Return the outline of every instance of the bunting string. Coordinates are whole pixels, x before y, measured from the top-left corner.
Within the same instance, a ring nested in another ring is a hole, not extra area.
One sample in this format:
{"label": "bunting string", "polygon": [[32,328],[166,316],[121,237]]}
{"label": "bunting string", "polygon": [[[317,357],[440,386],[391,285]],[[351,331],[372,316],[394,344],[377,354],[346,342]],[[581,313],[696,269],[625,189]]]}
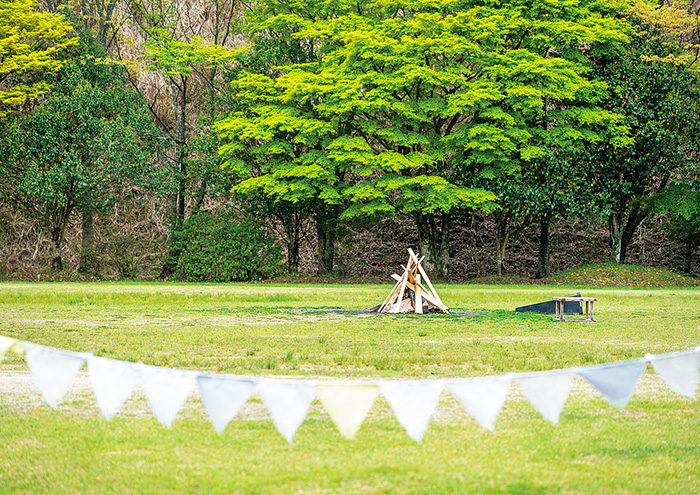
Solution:
{"label": "bunting string", "polygon": [[45,402],[55,410],[59,406],[83,365],[87,366],[89,383],[101,413],[108,420],[117,415],[139,384],[144,392],[152,413],[164,427],[170,428],[193,390],[198,388],[205,410],[214,429],[220,434],[254,393],[259,394],[278,431],[290,443],[306,417],[314,399],[318,399],[342,435],[350,440],[355,436],[378,396],[383,396],[409,437],[420,443],[427,430],[443,390],[454,396],[469,416],[485,429],[493,431],[513,381],[518,384],[525,397],[546,420],[556,424],[570,393],[574,376],[582,377],[614,407],[625,408],[633,396],[638,381],[649,363],[673,392],[685,397],[695,397],[700,379],[700,346],[689,350],[658,355],[649,354],[639,359],[539,372],[517,373],[480,377],[420,380],[415,379],[360,381],[320,381],[305,379],[251,377],[190,371],[116,360],[44,346],[0,336],[0,362],[7,353],[23,356]]}

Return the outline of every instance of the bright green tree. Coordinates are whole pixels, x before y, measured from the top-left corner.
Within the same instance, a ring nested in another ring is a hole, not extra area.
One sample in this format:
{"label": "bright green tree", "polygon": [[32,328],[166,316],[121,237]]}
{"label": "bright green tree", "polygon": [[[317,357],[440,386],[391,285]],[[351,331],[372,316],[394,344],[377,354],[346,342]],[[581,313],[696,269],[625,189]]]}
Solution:
{"label": "bright green tree", "polygon": [[0,0],[0,117],[6,116],[10,111],[46,93],[51,89],[46,77],[60,69],[62,65],[59,54],[64,49],[75,44],[77,40],[70,36],[72,28],[63,16],[40,11],[36,0]]}
{"label": "bright green tree", "polygon": [[569,146],[588,141],[603,141],[619,145],[628,142],[619,116],[595,106],[605,93],[605,85],[589,78],[591,57],[613,50],[627,38],[614,10],[596,2],[533,2],[407,1],[363,3],[335,2],[331,8],[317,1],[298,2],[255,25],[255,29],[286,33],[316,50],[317,60],[283,66],[275,76],[244,73],[235,84],[237,95],[248,107],[222,121],[219,128],[231,142],[222,149],[232,170],[244,175],[251,172],[250,164],[238,159],[242,149],[251,150],[257,157],[256,174],[238,187],[259,188],[287,199],[315,197],[344,208],[343,217],[391,215],[398,211],[415,216],[422,252],[439,279],[448,277],[450,215],[458,209],[493,210],[495,195],[474,186],[473,176],[494,177],[501,173],[515,173],[554,146]]}

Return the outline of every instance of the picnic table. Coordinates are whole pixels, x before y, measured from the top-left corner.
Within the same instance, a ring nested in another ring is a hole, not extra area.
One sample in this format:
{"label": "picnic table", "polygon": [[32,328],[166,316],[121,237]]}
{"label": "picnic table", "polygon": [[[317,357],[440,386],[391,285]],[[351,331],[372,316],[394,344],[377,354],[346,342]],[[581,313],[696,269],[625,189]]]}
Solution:
{"label": "picnic table", "polygon": [[[599,300],[596,298],[572,296],[568,297],[555,297],[551,298],[555,301],[556,308],[555,315],[556,313],[555,319],[562,321],[582,321],[593,322],[597,321],[593,317],[593,303]],[[576,318],[564,319],[564,302],[580,302],[583,308],[585,302],[585,307],[584,312],[585,318]]]}

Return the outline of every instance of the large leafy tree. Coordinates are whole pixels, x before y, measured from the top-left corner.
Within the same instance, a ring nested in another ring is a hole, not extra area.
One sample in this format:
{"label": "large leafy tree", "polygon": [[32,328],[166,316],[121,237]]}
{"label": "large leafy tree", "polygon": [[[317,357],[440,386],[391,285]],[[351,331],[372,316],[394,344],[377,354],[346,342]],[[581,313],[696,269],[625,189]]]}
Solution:
{"label": "large leafy tree", "polygon": [[63,16],[40,11],[36,0],[0,0],[0,117],[4,117],[11,111],[49,91],[51,87],[46,77],[62,68],[62,62],[59,56],[60,52],[67,47],[75,44],[77,40],[71,36],[72,27]]}
{"label": "large leafy tree", "polygon": [[670,50],[669,45],[643,35],[636,37],[622,56],[607,59],[598,70],[598,76],[608,83],[609,93],[602,105],[623,116],[634,140],[634,144],[621,148],[598,146],[590,157],[588,167],[590,181],[597,188],[600,203],[608,218],[611,261],[625,263],[628,247],[639,224],[649,215],[648,198],[663,191],[673,177],[691,166],[695,158],[693,152],[699,135],[700,95],[697,89],[697,75],[683,65],[660,60],[660,56],[679,52]]}
{"label": "large leafy tree", "polygon": [[[63,267],[62,255],[66,228],[75,213],[82,212],[84,221],[87,213],[101,210],[124,198],[136,186],[151,186],[157,174],[151,167],[153,153],[158,147],[158,134],[149,118],[143,101],[125,86],[123,81],[98,59],[78,57],[66,63],[56,79],[52,93],[45,103],[26,116],[14,120],[0,141],[5,201],[42,221],[49,232],[54,246],[52,268],[60,271]],[[83,237],[91,234],[84,229]]]}
{"label": "large leafy tree", "polygon": [[388,2],[335,2],[331,9],[321,2],[298,2],[260,24],[265,30],[279,31],[281,25],[291,36],[317,48],[318,58],[310,63],[288,65],[274,78],[243,74],[236,84],[241,98],[250,102],[249,108],[221,123],[221,129],[232,142],[221,150],[230,157],[231,167],[244,174],[246,167],[236,156],[244,149],[254,149],[264,167],[241,187],[263,187],[273,194],[289,194],[289,198],[313,196],[338,206],[349,200],[344,217],[391,215],[398,211],[415,215],[423,253],[440,279],[448,276],[450,215],[458,208],[493,209],[495,196],[475,186],[474,176],[495,177],[500,173],[517,173],[520,167],[544,155],[547,148],[586,141],[604,141],[618,145],[626,142],[619,116],[595,106],[604,93],[605,85],[588,77],[590,56],[613,49],[627,38],[613,11],[595,2],[541,3],[518,1],[500,3],[459,1],[396,1]]}

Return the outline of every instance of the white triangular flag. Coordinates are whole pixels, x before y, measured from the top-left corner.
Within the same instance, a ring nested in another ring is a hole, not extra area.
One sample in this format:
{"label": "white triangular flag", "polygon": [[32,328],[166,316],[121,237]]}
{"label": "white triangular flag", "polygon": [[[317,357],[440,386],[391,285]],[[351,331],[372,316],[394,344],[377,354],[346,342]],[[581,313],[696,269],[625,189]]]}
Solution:
{"label": "white triangular flag", "polygon": [[315,384],[306,381],[278,380],[264,380],[259,383],[258,390],[264,403],[271,415],[277,430],[291,443],[296,431],[305,418],[315,395]]}
{"label": "white triangular flag", "polygon": [[358,383],[322,383],[317,386],[317,394],[319,399],[342,435],[351,440],[359,429],[365,417],[371,408],[379,392],[379,388],[376,384]]}
{"label": "white triangular flag", "polygon": [[412,380],[410,381],[383,381],[379,383],[381,391],[394,412],[398,421],[405,429],[410,437],[419,443],[427,430],[429,422],[436,408],[443,386],[442,381],[432,380],[420,381]]}
{"label": "white triangular flag", "polygon": [[105,358],[93,356],[89,356],[87,360],[90,383],[98,405],[102,413],[108,420],[118,413],[137,385],[139,376],[135,365],[131,363]]}
{"label": "white triangular flag", "polygon": [[15,340],[11,338],[3,336],[0,336],[0,360],[1,362],[6,352],[15,344]]}
{"label": "white triangular flag", "polygon": [[25,348],[24,343],[5,336],[0,336],[0,362],[3,358],[8,352],[13,352],[15,355],[20,356],[25,354]]}
{"label": "white triangular flag", "polygon": [[696,392],[700,377],[699,373],[700,367],[700,352],[691,351],[693,352],[681,353],[675,355],[656,357],[651,357],[651,362],[654,369],[663,379],[670,388],[679,394],[688,397],[693,397]]}
{"label": "white triangular flag", "polygon": [[504,376],[482,377],[459,380],[448,382],[446,386],[450,393],[456,397],[467,413],[473,417],[479,425],[488,430],[493,431],[495,427],[495,422],[502,408],[508,393],[512,379],[508,374]]}
{"label": "white triangular flag", "polygon": [[173,369],[143,365],[138,366],[141,385],[145,393],[152,411],[162,425],[169,428],[177,416],[195,385],[196,379],[196,374]]}
{"label": "white triangular flag", "polygon": [[26,348],[26,362],[41,392],[44,399],[52,408],[56,409],[74,380],[79,370],[83,366],[85,359],[83,355],[27,343]]}
{"label": "white triangular flag", "polygon": [[640,359],[619,363],[615,363],[579,368],[576,370],[577,374],[586,380],[603,395],[608,402],[612,405],[619,408],[624,408],[631,398],[634,393],[637,381],[646,368],[646,359]]}
{"label": "white triangular flag", "polygon": [[569,395],[574,374],[573,371],[562,371],[556,372],[551,372],[535,373],[516,378],[525,396],[528,400],[544,418],[553,423],[558,423],[561,412]]}
{"label": "white triangular flag", "polygon": [[251,395],[257,383],[252,379],[206,374],[202,374],[197,377],[201,398],[211,422],[215,429],[219,434],[223,433],[227,425],[235,416]]}

